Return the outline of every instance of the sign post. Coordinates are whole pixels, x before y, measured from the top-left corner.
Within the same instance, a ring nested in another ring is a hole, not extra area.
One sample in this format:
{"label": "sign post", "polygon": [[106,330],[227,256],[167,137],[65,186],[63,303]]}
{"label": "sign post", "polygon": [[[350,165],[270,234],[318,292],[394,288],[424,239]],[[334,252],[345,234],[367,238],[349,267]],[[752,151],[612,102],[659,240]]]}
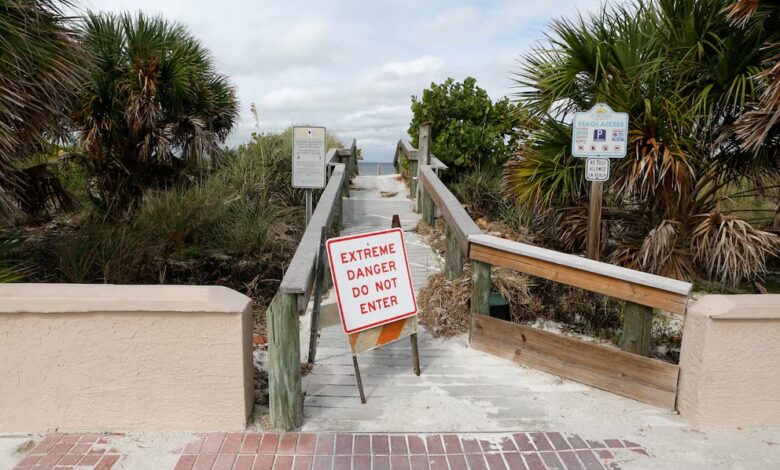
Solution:
{"label": "sign post", "polygon": [[292,177],[292,187],[305,189],[306,213],[305,220],[308,225],[313,209],[312,190],[325,188],[326,182],[326,164],[325,160],[327,140],[327,133],[325,127],[307,127],[297,126],[293,128]]}
{"label": "sign post", "polygon": [[420,375],[419,359],[417,349],[417,306],[402,231],[398,227],[389,229],[328,239],[327,250],[334,288],[336,292],[342,326],[348,337],[362,404],[366,402],[357,359],[357,354],[374,349],[411,335],[411,342],[415,374]]}
{"label": "sign post", "polygon": [[586,158],[585,175],[587,181],[591,181],[587,251],[588,258],[598,260],[599,254],[601,223],[602,189],[603,182],[609,179],[611,158],[622,158],[626,156],[628,125],[628,114],[615,112],[607,105],[602,103],[597,103],[588,111],[575,113],[574,117],[571,148],[573,157]]}

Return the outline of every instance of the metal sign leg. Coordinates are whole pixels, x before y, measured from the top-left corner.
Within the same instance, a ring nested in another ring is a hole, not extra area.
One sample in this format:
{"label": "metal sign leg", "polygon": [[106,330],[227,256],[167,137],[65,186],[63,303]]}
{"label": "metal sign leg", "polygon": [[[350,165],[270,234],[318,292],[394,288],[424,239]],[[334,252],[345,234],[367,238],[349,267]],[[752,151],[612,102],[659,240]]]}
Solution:
{"label": "metal sign leg", "polygon": [[358,363],[357,358],[354,354],[352,357],[357,383],[359,390],[361,402],[362,404],[366,404],[366,400],[365,396],[362,382]]}
{"label": "metal sign leg", "polygon": [[410,335],[412,353],[413,359],[414,371],[417,376],[420,376],[421,373],[419,356],[418,349],[418,337],[417,333]]}

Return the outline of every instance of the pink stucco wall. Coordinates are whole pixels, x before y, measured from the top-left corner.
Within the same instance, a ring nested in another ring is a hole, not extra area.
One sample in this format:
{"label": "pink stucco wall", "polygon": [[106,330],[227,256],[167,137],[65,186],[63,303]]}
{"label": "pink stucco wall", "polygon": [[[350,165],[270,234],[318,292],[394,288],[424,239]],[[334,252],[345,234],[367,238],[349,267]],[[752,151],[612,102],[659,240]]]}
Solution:
{"label": "pink stucco wall", "polygon": [[224,287],[80,285],[56,284],[0,284],[0,432],[148,430],[243,430],[252,408],[251,299]]}
{"label": "pink stucco wall", "polygon": [[707,295],[688,308],[685,320],[680,361],[680,376],[676,409],[694,426],[750,427],[780,426],[780,295]]}

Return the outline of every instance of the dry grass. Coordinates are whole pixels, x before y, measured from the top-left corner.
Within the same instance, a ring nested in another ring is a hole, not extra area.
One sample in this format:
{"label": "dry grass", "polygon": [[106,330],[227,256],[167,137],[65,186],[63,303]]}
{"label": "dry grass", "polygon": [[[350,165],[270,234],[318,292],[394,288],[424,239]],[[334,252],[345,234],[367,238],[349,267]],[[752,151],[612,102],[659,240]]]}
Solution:
{"label": "dry grass", "polygon": [[[470,266],[466,265],[463,276],[451,281],[447,280],[444,273],[439,273],[429,278],[427,285],[420,291],[418,302],[420,308],[419,321],[434,337],[449,337],[467,332],[470,328],[471,316],[470,311],[471,289],[472,288]],[[518,317],[522,306],[530,302],[530,296],[528,292],[528,280],[526,276],[505,268],[493,268],[492,279],[494,290],[501,294],[508,301],[513,318]]]}
{"label": "dry grass", "polygon": [[435,226],[432,227],[422,220],[420,220],[414,230],[419,235],[429,244],[435,253],[443,256],[446,251],[446,223],[441,219],[436,219]]}

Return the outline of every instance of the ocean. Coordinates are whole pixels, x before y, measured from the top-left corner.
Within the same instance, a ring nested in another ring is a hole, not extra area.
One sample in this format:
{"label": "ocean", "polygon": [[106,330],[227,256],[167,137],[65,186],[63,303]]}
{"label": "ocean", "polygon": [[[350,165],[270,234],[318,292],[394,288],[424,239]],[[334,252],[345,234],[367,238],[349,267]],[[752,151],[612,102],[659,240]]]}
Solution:
{"label": "ocean", "polygon": [[358,170],[360,175],[377,175],[379,174],[384,175],[395,174],[396,172],[393,166],[392,162],[368,162],[358,161]]}

